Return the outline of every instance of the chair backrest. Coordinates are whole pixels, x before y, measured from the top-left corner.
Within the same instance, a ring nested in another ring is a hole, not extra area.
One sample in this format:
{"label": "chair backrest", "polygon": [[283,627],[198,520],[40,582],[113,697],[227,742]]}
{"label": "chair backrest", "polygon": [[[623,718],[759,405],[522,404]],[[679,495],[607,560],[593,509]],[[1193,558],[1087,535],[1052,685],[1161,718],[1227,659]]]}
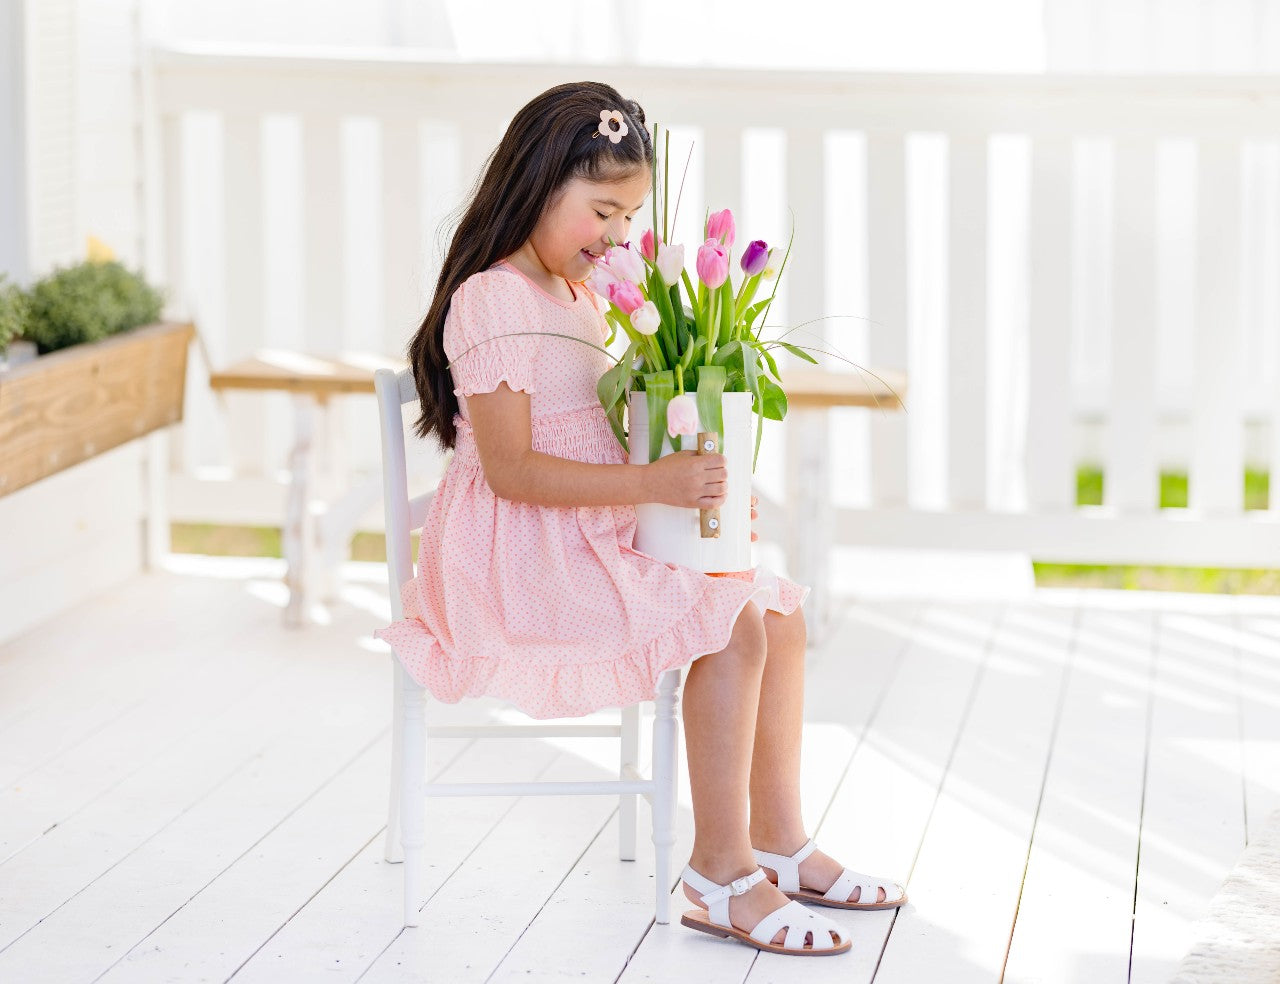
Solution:
{"label": "chair backrest", "polygon": [[405,403],[417,402],[418,397],[411,367],[398,372],[385,368],[376,369],[374,376],[375,388],[380,420],[386,548],[389,587],[392,611],[395,619],[404,617],[399,588],[414,577],[413,560],[411,550],[411,532],[422,527],[434,490],[410,499],[408,493],[405,441],[402,407]]}

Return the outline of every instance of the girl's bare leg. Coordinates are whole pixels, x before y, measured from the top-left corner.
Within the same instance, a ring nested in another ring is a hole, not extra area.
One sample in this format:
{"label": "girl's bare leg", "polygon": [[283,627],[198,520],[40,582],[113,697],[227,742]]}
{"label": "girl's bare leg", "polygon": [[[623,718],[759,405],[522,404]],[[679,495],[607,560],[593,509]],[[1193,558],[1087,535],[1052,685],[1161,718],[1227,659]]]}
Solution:
{"label": "girl's bare leg", "polygon": [[[759,609],[749,601],[736,623],[727,649],[700,657],[691,663],[685,684],[682,707],[695,825],[695,838],[690,860],[692,869],[722,885],[756,870],[748,832],[748,789],[762,672],[766,663],[766,638]],[[739,928],[749,932],[761,918],[789,901],[768,879],[754,886],[748,893],[730,898],[730,920]],[[700,894],[685,884],[685,896],[700,906]],[[785,931],[779,931],[774,942],[784,942]]]}
{"label": "girl's bare leg", "polygon": [[[804,668],[807,634],[802,608],[788,615],[766,610],[763,621],[766,640],[766,657],[762,674],[750,778],[750,840],[754,848],[790,857],[808,841],[801,812],[799,780],[803,716]],[[844,866],[817,849],[799,865],[801,886],[825,893],[840,875]],[[850,900],[860,901],[860,889],[855,889]],[[878,890],[876,902],[885,900],[884,889]],[[766,867],[766,874],[773,880],[777,874]]]}

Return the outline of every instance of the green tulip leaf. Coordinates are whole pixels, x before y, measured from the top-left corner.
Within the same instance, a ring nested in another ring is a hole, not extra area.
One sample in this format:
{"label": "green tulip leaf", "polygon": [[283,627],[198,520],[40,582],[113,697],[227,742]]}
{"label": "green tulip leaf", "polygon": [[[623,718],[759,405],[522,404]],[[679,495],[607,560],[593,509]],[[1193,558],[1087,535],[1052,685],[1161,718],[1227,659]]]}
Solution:
{"label": "green tulip leaf", "polygon": [[703,430],[715,433],[720,436],[722,452],[724,433],[722,396],[728,373],[723,366],[700,366],[697,370],[697,394],[696,398],[699,420]]}
{"label": "green tulip leaf", "polygon": [[645,378],[645,386],[649,432],[649,463],[655,462],[661,457],[663,442],[666,435],[667,419],[667,405],[675,393],[674,373],[671,369],[648,374]]}

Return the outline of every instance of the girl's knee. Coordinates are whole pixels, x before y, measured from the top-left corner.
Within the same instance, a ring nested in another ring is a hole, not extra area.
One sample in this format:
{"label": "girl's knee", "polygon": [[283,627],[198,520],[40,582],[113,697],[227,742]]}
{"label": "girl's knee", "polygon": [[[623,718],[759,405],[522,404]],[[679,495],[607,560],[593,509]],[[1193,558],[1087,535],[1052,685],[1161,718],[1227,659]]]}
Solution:
{"label": "girl's knee", "polygon": [[728,648],[741,660],[748,665],[762,664],[767,654],[768,640],[760,610],[754,602],[748,601],[737,618]]}
{"label": "girl's knee", "polygon": [[802,609],[798,607],[791,613],[786,615],[772,610],[764,612],[763,625],[767,640],[767,647],[770,652],[782,649],[803,649],[807,644],[807,627]]}

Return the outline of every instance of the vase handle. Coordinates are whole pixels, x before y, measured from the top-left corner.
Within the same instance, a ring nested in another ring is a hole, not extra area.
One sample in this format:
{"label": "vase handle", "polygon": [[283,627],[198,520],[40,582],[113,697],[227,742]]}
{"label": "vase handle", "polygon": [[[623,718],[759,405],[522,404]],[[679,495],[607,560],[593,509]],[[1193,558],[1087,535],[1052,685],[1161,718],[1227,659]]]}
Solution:
{"label": "vase handle", "polygon": [[[720,518],[720,507],[700,508],[700,522],[701,538],[718,538],[720,534],[721,523]],[[719,435],[714,432],[700,432],[697,436],[698,444],[697,451],[698,455],[718,453],[720,444]]]}

